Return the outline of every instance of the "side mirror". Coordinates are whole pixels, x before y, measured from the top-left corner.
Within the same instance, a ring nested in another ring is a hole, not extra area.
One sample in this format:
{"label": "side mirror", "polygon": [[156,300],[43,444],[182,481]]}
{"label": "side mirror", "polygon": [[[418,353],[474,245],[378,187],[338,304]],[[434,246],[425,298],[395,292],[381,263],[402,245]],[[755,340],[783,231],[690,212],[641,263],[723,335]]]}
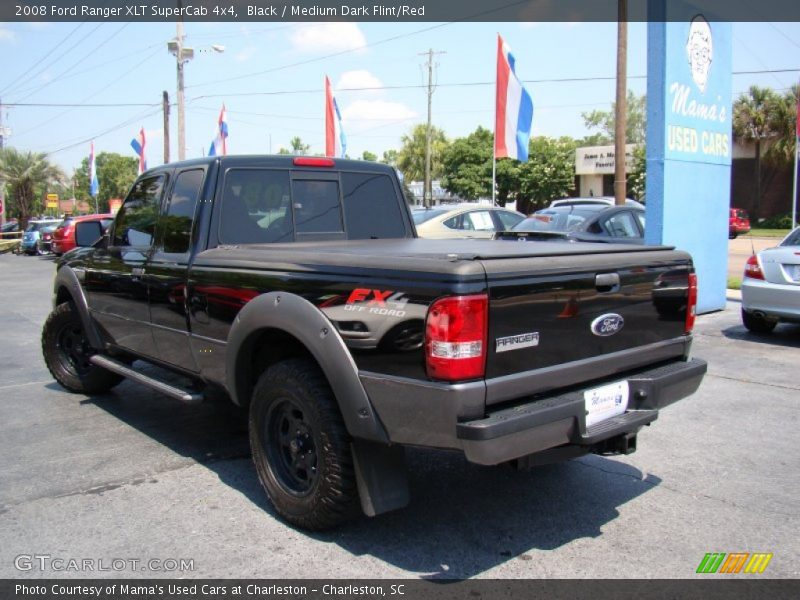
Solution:
{"label": "side mirror", "polygon": [[76,223],[75,235],[76,245],[79,247],[94,247],[97,243],[103,239],[104,234],[101,221],[84,221]]}

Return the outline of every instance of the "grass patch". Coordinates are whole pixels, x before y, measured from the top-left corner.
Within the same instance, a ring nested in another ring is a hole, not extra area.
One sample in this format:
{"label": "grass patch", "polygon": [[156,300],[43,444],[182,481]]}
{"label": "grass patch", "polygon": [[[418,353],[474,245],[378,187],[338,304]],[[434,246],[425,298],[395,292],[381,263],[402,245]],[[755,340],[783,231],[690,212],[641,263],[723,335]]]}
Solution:
{"label": "grass patch", "polygon": [[740,290],[741,288],[742,282],[741,278],[735,277],[727,277],[727,289]]}
{"label": "grass patch", "polygon": [[792,230],[788,229],[766,229],[752,228],[749,233],[739,237],[757,237],[778,238],[782,238],[786,236]]}

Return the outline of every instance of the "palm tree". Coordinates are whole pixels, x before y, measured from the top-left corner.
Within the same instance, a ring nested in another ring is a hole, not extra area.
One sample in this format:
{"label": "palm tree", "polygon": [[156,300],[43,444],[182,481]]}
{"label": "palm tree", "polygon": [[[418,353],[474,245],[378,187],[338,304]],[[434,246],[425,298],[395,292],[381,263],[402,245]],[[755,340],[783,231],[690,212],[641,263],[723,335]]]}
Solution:
{"label": "palm tree", "polygon": [[5,180],[9,186],[10,196],[18,214],[22,229],[27,226],[27,222],[34,210],[37,197],[44,193],[48,185],[65,181],[66,177],[60,168],[51,164],[44,153],[21,152],[14,148],[5,148],[0,151],[0,180]]}
{"label": "palm tree", "polygon": [[779,164],[793,164],[796,147],[796,131],[797,107],[800,100],[800,85],[794,84],[783,97],[777,96],[770,112],[770,126],[775,134],[775,141],[765,153],[765,157]]}
{"label": "palm tree", "polygon": [[[397,156],[397,166],[408,181],[420,181],[424,179],[425,169],[425,156],[427,124],[417,124],[409,133],[402,136],[401,140],[402,146]],[[442,158],[448,142],[444,131],[431,125],[431,179],[438,179],[442,173]]]}
{"label": "palm tree", "polygon": [[761,199],[762,172],[761,168],[762,158],[762,141],[775,137],[774,119],[771,115],[779,99],[776,93],[770,88],[761,88],[755,85],[750,87],[747,93],[740,96],[733,104],[733,131],[735,136],[741,140],[754,142],[755,148],[756,170],[755,174],[756,182],[753,209],[754,217],[758,218]]}

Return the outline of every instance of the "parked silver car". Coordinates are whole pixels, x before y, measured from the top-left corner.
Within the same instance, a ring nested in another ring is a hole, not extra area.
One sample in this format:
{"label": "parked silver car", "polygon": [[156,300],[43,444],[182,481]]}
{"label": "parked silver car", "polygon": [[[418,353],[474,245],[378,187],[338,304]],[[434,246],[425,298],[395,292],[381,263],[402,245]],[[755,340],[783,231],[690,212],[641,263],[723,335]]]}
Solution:
{"label": "parked silver car", "polygon": [[742,286],[742,319],[746,328],[755,333],[770,333],[780,321],[800,323],[800,226],[791,232],[777,247],[766,249],[750,257],[746,264]]}

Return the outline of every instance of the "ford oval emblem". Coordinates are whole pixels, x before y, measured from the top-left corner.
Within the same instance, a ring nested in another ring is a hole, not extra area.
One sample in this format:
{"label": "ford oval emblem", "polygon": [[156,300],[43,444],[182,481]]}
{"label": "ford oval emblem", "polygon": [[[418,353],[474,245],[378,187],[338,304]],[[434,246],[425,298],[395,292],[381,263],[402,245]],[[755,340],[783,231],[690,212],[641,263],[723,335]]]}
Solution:
{"label": "ford oval emblem", "polygon": [[597,317],[591,324],[591,330],[594,335],[604,337],[613,335],[621,331],[624,326],[624,319],[621,315],[613,313],[609,313]]}

